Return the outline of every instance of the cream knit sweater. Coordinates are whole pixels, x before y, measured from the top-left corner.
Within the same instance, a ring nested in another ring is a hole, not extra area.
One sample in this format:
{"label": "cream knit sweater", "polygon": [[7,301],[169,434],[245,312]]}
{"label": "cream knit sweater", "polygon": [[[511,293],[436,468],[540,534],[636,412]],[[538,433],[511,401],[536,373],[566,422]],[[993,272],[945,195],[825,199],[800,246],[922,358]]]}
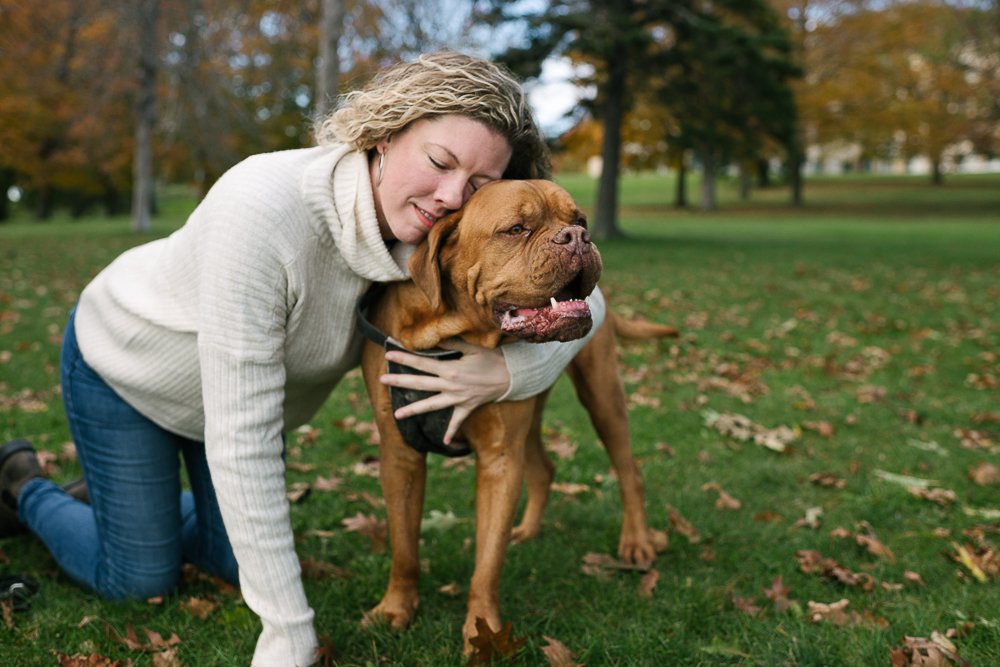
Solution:
{"label": "cream knit sweater", "polygon": [[[249,158],[224,175],[177,233],[123,253],[82,292],[75,319],[82,356],[131,405],[167,430],[204,443],[224,522],[238,562],[243,597],[263,623],[252,664],[266,667],[311,664],[317,643],[312,612],[304,594],[285,494],[282,434],[303,424],[314,415],[341,377],[360,362],[361,339],[355,327],[353,307],[370,283],[407,279],[406,262],[413,248],[399,243],[390,251],[382,240],[374,209],[366,155],[338,146],[277,152]],[[536,345],[517,343],[503,348],[512,382],[505,398],[516,399],[533,395],[550,386],[584,341]],[[596,292],[592,302],[596,323],[604,318],[604,300]]]}

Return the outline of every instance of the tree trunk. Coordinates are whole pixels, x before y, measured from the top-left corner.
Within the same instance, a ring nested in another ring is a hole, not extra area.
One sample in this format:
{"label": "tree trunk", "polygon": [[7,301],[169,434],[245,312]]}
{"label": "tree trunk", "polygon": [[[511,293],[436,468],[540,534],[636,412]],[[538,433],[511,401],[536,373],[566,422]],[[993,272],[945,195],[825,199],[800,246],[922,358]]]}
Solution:
{"label": "tree trunk", "polygon": [[751,189],[751,176],[748,164],[744,163],[739,166],[739,197],[741,201],[746,201],[750,199]]}
{"label": "tree trunk", "polygon": [[802,176],[803,154],[800,148],[800,144],[797,138],[797,130],[795,130],[792,138],[788,147],[788,175],[791,192],[791,205],[794,207],[800,207],[803,203],[803,181]]}
{"label": "tree trunk", "polygon": [[627,61],[625,47],[619,40],[615,45],[610,63],[605,93],[604,126],[602,149],[602,170],[599,182],[595,216],[591,232],[594,238],[600,240],[623,237],[617,223],[618,177],[621,143],[621,128],[624,116],[625,104]]}
{"label": "tree trunk", "polygon": [[684,154],[682,153],[677,165],[677,178],[675,192],[675,200],[674,204],[675,208],[686,208],[688,204],[687,199],[687,167]]}
{"label": "tree trunk", "polygon": [[0,168],[0,222],[4,222],[8,220],[10,216],[9,206],[8,191],[15,183],[13,170],[8,168]]}
{"label": "tree trunk", "polygon": [[703,149],[700,156],[702,165],[703,175],[701,185],[701,194],[700,209],[706,211],[711,211],[717,209],[716,194],[716,163],[714,151],[710,149]]}
{"label": "tree trunk", "polygon": [[934,158],[932,162],[932,185],[939,186],[944,184],[943,170],[942,170],[940,158]]}
{"label": "tree trunk", "polygon": [[140,0],[136,6],[140,31],[139,78],[139,89],[136,111],[135,147],[133,169],[132,215],[133,230],[137,232],[148,232],[151,228],[153,193],[152,131],[155,119],[155,82],[157,66],[156,55],[156,26],[160,0]]}
{"label": "tree trunk", "polygon": [[338,48],[343,30],[343,21],[345,13],[343,0],[321,0],[321,11],[319,57],[317,64],[315,112],[318,119],[326,116],[335,106],[339,88],[340,74],[340,62]]}

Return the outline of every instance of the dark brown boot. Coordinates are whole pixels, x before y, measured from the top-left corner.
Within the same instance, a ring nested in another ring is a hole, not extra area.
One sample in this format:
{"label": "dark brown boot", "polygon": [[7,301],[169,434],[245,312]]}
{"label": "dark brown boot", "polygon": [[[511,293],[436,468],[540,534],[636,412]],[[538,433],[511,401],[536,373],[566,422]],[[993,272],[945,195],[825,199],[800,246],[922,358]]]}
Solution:
{"label": "dark brown boot", "polygon": [[88,491],[85,480],[83,477],[67,482],[61,486],[62,490],[75,499],[88,505],[90,502]]}
{"label": "dark brown boot", "polygon": [[5,443],[0,449],[0,538],[9,536],[25,531],[17,516],[17,497],[24,484],[31,479],[43,475],[33,446],[27,440],[16,440]]}

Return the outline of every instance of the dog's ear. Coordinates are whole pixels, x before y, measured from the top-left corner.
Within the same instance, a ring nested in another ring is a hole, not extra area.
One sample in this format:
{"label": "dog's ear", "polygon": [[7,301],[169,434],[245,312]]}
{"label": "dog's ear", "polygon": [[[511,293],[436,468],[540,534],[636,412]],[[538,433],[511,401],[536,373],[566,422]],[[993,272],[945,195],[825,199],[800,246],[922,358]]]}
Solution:
{"label": "dog's ear", "polygon": [[443,304],[442,277],[442,253],[449,238],[454,234],[460,220],[462,210],[453,213],[437,221],[431,229],[425,240],[419,244],[408,262],[412,281],[422,290],[434,310],[438,310]]}

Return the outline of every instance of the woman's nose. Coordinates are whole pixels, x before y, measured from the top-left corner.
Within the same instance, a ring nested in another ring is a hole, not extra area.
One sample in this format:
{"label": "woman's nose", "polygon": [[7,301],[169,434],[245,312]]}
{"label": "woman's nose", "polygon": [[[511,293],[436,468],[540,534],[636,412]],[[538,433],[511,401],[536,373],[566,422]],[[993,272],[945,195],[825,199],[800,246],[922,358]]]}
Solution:
{"label": "woman's nose", "polygon": [[471,188],[467,188],[467,181],[462,175],[454,174],[441,179],[436,192],[436,199],[446,208],[450,210],[456,210],[460,208],[471,194]]}

